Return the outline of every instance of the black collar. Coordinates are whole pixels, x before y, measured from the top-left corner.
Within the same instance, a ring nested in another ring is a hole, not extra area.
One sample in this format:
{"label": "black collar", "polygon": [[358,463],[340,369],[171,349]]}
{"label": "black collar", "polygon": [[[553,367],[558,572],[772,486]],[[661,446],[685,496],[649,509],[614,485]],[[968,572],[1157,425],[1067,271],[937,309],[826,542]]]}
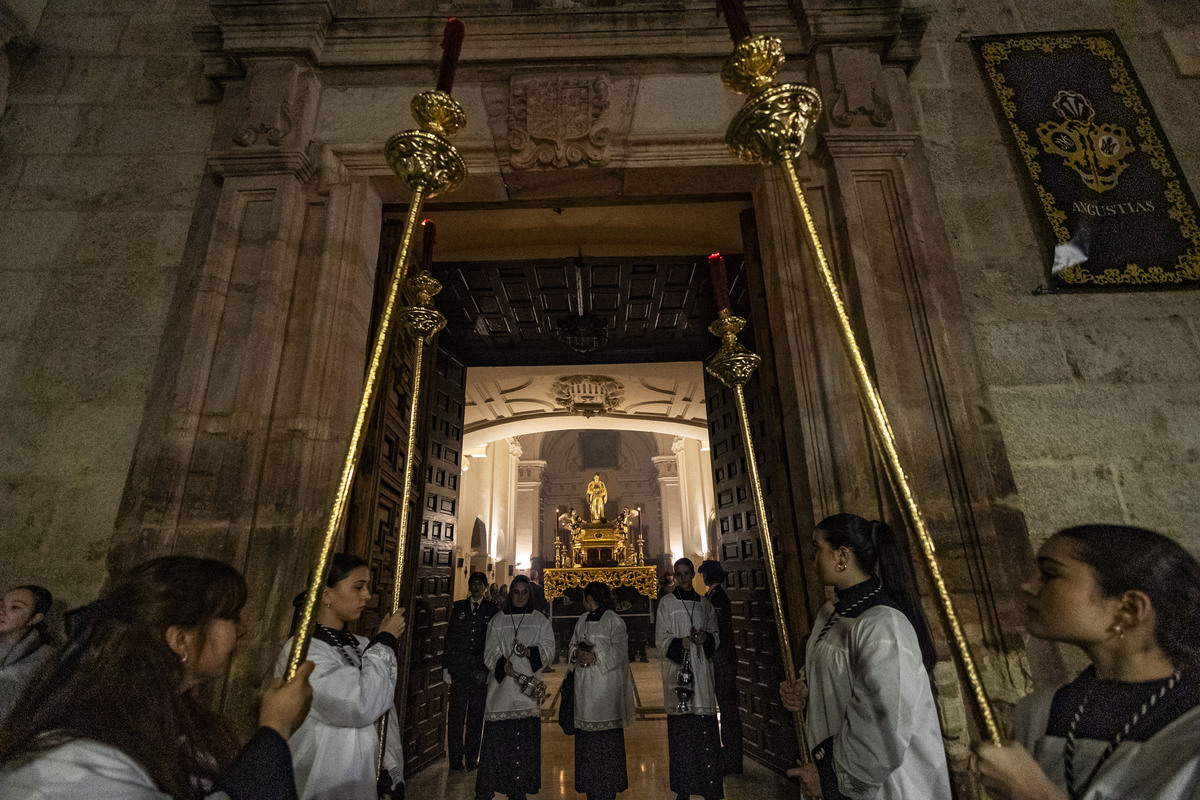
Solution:
{"label": "black collar", "polygon": [[598,608],[587,613],[587,621],[592,622],[599,621],[605,613],[606,609],[602,608]]}
{"label": "black collar", "polygon": [[686,590],[680,587],[675,588],[673,593],[678,599],[698,602],[702,597],[694,590]]}
{"label": "black collar", "polygon": [[525,614],[532,613],[533,609],[532,606],[532,597],[531,600],[525,607],[517,607],[509,605],[505,610],[505,613],[512,614]]}
{"label": "black collar", "polygon": [[845,589],[835,589],[837,600],[835,604],[835,611],[842,614],[850,607],[881,587],[881,583],[877,577],[871,577],[864,581]]}

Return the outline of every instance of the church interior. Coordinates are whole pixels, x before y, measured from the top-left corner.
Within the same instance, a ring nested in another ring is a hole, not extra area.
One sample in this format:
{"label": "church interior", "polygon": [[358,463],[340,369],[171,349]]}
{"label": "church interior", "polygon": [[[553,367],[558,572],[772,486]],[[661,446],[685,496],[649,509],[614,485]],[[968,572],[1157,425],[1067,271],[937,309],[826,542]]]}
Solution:
{"label": "church interior", "polygon": [[[814,524],[839,510],[887,521],[907,536],[938,652],[931,680],[957,796],[979,796],[966,767],[970,744],[987,736],[912,519],[862,388],[863,374],[877,387],[906,476],[988,698],[1002,719],[1029,690],[1074,676],[1079,659],[1025,631],[1020,589],[1040,543],[1065,526],[1095,521],[1152,528],[1200,553],[1200,297],[1195,290],[1044,292],[1055,243],[970,40],[983,35],[1115,29],[1190,185],[1200,186],[1200,26],[1189,3],[1163,0],[1044,3],[1039,0],[747,0],[754,33],[779,38],[787,57],[778,80],[811,86],[825,108],[793,162],[865,365],[856,372],[785,173],[731,154],[725,131],[745,101],[719,78],[733,43],[709,0],[0,0],[0,563],[2,585],[45,584],[66,610],[90,602],[113,577],[154,555],[203,555],[232,563],[249,582],[245,634],[210,703],[244,727],[292,619],[292,597],[308,585],[350,452],[354,463],[331,547],[367,560],[375,591],[358,631],[369,635],[395,597],[408,614],[396,694],[409,785],[432,796],[474,796],[445,763],[446,694],[440,664],[449,608],[478,571],[499,587],[524,574],[540,585],[554,614],[566,614],[586,577],[604,574],[625,587],[630,617],[651,616],[660,578],[677,558],[720,561],[733,607],[747,774],[733,779],[726,797],[795,796],[784,774],[798,759],[793,717],[778,696],[827,595],[812,569]],[[409,106],[437,80],[442,26],[453,15],[467,27],[452,94],[464,116],[449,141],[462,170],[419,203],[389,151],[396,133],[418,128]],[[634,798],[665,790],[665,724],[656,672],[637,662],[641,763]],[[438,312],[445,321],[421,346],[406,321],[377,343],[393,276],[425,268],[437,285],[402,290],[395,307]],[[736,391],[710,368],[728,317],[746,321],[736,340],[761,360]],[[547,735],[542,797],[573,797],[569,746]],[[562,666],[548,674],[547,732]],[[361,417],[366,375],[376,376],[372,405]],[[709,277],[720,253],[727,287]]]}

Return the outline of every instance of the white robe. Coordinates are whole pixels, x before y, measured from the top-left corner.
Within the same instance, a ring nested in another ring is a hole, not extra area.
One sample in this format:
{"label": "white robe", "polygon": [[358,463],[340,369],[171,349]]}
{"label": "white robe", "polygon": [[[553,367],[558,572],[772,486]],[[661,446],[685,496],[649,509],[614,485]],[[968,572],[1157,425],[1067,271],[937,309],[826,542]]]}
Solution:
{"label": "white robe", "polygon": [[495,668],[501,658],[506,658],[517,673],[528,675],[534,674],[529,657],[514,654],[514,636],[527,647],[537,647],[543,664],[548,664],[555,652],[555,641],[550,621],[537,610],[520,614],[498,613],[489,622],[484,651],[484,660],[489,672],[485,721],[498,721],[540,716],[540,706],[538,702],[522,693],[516,679],[495,680]]}
{"label": "white robe", "polygon": [[[665,656],[674,638],[686,638],[693,628],[707,632],[714,651],[720,645],[716,615],[710,601],[702,596],[699,601],[682,601],[672,593],[660,598],[656,618],[656,646],[664,656],[662,660],[662,675],[665,707],[668,714],[678,714],[679,697],[675,690],[681,666]],[[687,713],[702,715],[716,715],[718,711],[715,689],[713,663],[706,655],[703,646],[692,646],[689,650],[694,681],[693,688],[695,692],[688,705]]]}
{"label": "white robe", "polygon": [[[1101,768],[1081,800],[1200,800],[1200,705],[1183,714],[1145,742],[1123,741]],[[1046,735],[1052,701],[1056,690],[1050,689],[1036,692],[1018,702],[1014,738],[1028,750],[1052,782],[1065,790],[1064,755],[1065,737]],[[1079,782],[1089,775],[1105,749],[1107,743],[1089,739],[1078,739],[1075,752],[1075,773]]]}
{"label": "white robe", "polygon": [[950,800],[950,787],[942,738],[935,704],[916,633],[903,613],[889,606],[875,606],[854,617],[840,617],[818,642],[818,634],[834,611],[832,601],[820,610],[807,645],[806,669],[810,693],[807,709],[807,733],[813,748],[833,736],[833,762],[841,793],[854,800]]}
{"label": "white robe", "polygon": [[[81,739],[57,747],[14,769],[0,772],[0,800],[172,800],[169,795],[159,790],[147,772],[135,761],[120,750],[93,740]],[[220,792],[208,796],[205,800],[228,800],[228,794]]]}
{"label": "white robe", "polygon": [[592,644],[596,662],[586,667],[575,666],[575,699],[574,712],[576,729],[587,731],[598,731],[628,726],[632,722],[635,710],[631,672],[628,660],[628,639],[625,623],[615,611],[606,610],[598,621],[590,622],[586,613],[577,621],[568,650],[573,654],[581,641]]}
{"label": "white robe", "polygon": [[[356,635],[362,651],[361,670],[354,664],[359,661],[352,649],[333,646],[314,637],[307,658],[316,665],[310,679],[313,690],[313,704],[308,717],[288,741],[293,757],[297,789],[300,800],[377,800],[377,782],[378,736],[375,724],[385,712],[389,714],[387,747],[383,763],[395,782],[401,778],[403,769],[402,734],[395,712],[394,699],[397,676],[397,659],[393,648],[382,645],[367,648],[368,639]],[[275,670],[277,677],[285,674],[292,644],[290,639],[282,649]]]}

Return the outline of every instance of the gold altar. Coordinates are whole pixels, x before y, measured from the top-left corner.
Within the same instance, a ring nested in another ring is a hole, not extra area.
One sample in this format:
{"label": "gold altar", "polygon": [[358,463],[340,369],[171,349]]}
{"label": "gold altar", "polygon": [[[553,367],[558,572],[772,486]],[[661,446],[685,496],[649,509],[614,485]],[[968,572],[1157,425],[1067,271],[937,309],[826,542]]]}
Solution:
{"label": "gold altar", "polygon": [[656,570],[654,566],[622,566],[620,567],[599,567],[553,568],[544,570],[544,582],[543,587],[547,598],[552,599],[563,595],[567,589],[585,586],[589,583],[595,581],[607,584],[611,588],[626,586],[634,588],[638,593],[652,599],[657,597],[658,584]]}

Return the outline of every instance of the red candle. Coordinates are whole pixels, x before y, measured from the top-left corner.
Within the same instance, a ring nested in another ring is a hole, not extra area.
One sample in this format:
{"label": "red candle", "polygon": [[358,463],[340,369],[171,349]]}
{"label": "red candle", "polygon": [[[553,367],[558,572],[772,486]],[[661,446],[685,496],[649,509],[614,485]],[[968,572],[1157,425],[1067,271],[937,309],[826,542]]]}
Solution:
{"label": "red candle", "polygon": [[436,226],[432,219],[425,219],[422,223],[422,243],[423,247],[421,267],[423,271],[431,272],[433,254],[436,238]]}
{"label": "red candle", "polygon": [[717,0],[718,16],[724,15],[732,41],[736,44],[742,40],[752,36],[744,5],[743,0]]}
{"label": "red candle", "polygon": [[449,94],[452,88],[458,61],[465,33],[465,29],[462,21],[456,18],[450,18],[445,26],[442,45],[443,50],[439,68],[436,89]]}
{"label": "red candle", "polygon": [[728,313],[731,309],[724,263],[720,253],[713,253],[709,258],[710,275],[714,293],[719,312]]}

